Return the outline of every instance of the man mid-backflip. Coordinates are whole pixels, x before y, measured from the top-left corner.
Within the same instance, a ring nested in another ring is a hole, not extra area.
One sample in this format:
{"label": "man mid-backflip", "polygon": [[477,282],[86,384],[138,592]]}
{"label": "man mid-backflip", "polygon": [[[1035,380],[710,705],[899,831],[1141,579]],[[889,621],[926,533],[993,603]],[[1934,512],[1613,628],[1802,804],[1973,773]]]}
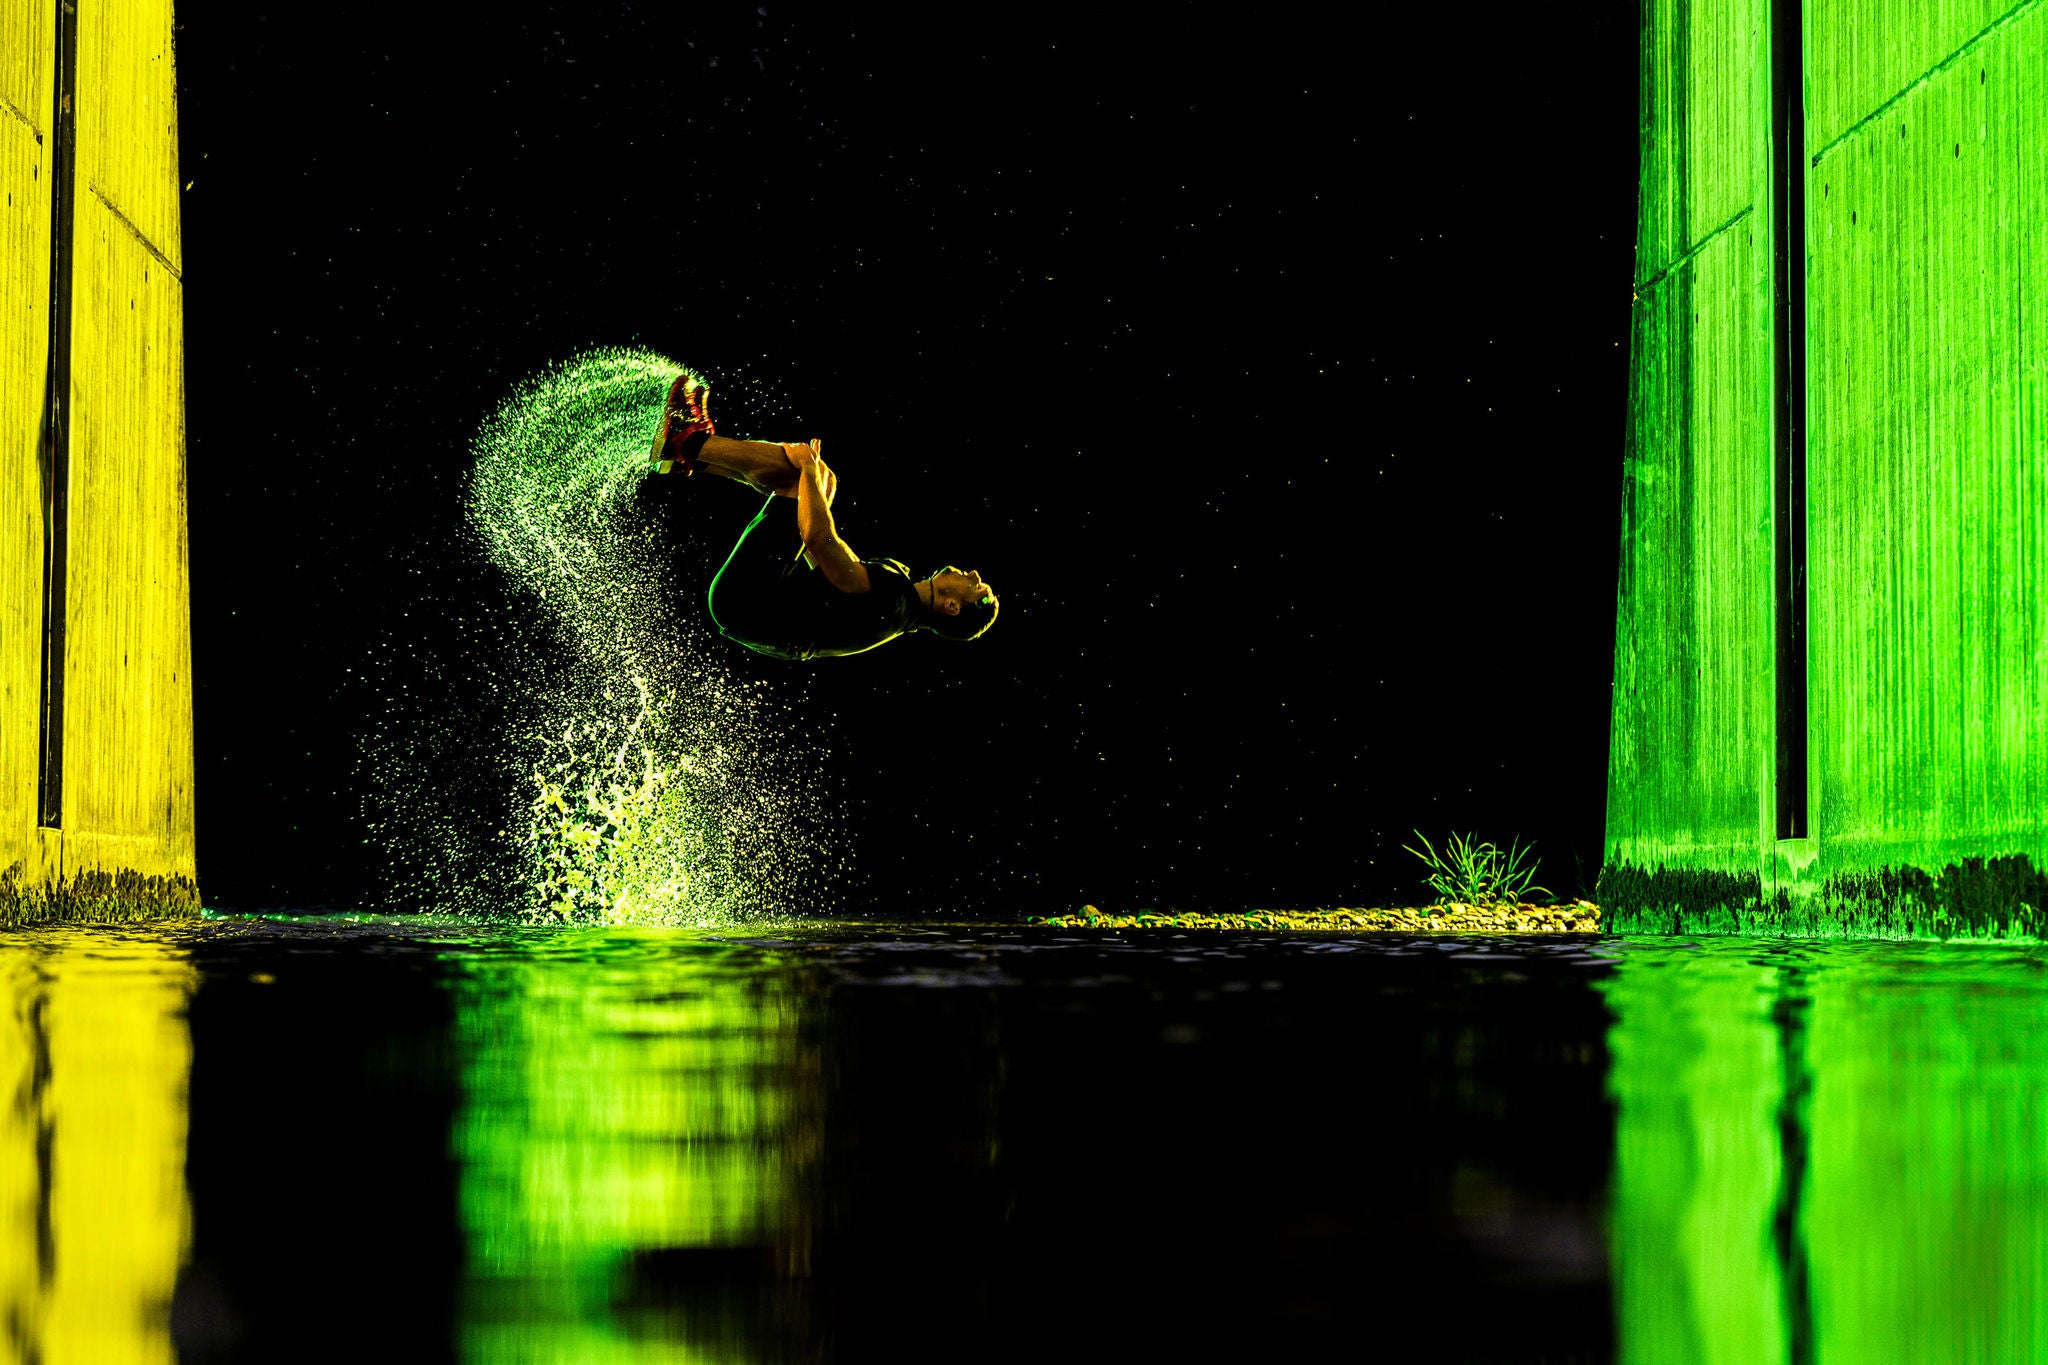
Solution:
{"label": "man mid-backflip", "polygon": [[861,653],[907,633],[923,629],[954,640],[974,640],[997,618],[998,600],[977,573],[947,566],[918,581],[899,560],[857,558],[837,532],[831,510],[837,477],[820,458],[820,442],[780,443],[718,437],[707,411],[708,384],[687,368],[672,384],[651,455],[660,473],[704,471],[747,484],[767,497],[712,583],[708,598],[711,616],[720,633],[757,652],[796,661]]}

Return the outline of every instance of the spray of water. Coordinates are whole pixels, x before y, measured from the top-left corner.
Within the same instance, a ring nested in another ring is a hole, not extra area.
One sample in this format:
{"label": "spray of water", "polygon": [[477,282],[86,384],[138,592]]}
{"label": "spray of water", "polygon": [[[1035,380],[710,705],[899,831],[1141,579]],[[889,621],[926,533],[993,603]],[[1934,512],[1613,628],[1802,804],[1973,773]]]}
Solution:
{"label": "spray of water", "polygon": [[673,568],[657,537],[632,534],[632,493],[650,469],[647,456],[670,382],[682,367],[648,351],[610,350],[586,353],[523,384],[484,424],[476,439],[468,516],[489,558],[516,586],[540,600],[585,656],[603,662],[645,655],[661,633],[660,595],[652,590]]}
{"label": "spray of water", "polygon": [[[799,728],[777,688],[729,675],[730,648],[710,635],[700,603],[715,563],[650,499],[648,452],[669,385],[682,366],[645,350],[589,351],[544,372],[518,388],[478,430],[466,504],[467,522],[483,555],[499,575],[504,605],[461,634],[458,696],[440,710],[398,705],[381,750],[419,758],[427,749],[482,788],[487,813],[476,829],[384,812],[378,832],[389,843],[442,842],[414,877],[433,901],[450,908],[502,910],[511,901],[526,918],[576,922],[709,924],[793,911],[814,896],[832,855],[822,846],[803,774],[818,761],[817,735]],[[407,806],[404,788],[438,781],[416,772],[384,774],[379,788]],[[744,521],[745,499],[730,499],[733,534]]]}

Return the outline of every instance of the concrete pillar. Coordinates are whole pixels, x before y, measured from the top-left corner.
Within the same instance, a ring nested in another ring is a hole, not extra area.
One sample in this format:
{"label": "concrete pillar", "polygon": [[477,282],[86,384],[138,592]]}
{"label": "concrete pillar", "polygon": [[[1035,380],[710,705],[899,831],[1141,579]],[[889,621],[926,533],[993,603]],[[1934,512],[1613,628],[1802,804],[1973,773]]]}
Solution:
{"label": "concrete pillar", "polygon": [[2035,324],[2048,273],[2048,5],[1998,0],[1914,7],[1859,0],[1651,0],[1643,10],[1641,191],[1605,860],[1599,897],[1611,928],[1681,932],[2000,936],[2048,931],[2048,334]]}
{"label": "concrete pillar", "polygon": [[119,918],[196,911],[189,585],[185,493],[182,278],[170,0],[77,0],[69,20],[56,0],[0,0],[0,312],[10,323],[0,334],[0,810],[0,922],[53,917]]}

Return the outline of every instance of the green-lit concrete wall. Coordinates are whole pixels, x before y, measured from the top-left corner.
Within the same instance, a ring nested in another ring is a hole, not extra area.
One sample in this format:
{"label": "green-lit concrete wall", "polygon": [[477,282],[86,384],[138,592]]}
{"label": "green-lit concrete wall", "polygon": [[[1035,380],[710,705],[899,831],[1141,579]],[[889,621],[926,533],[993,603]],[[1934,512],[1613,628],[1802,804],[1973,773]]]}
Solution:
{"label": "green-lit concrete wall", "polygon": [[[0,0],[0,319],[0,637],[0,920],[45,914],[130,914],[195,908],[188,558],[186,542],[182,290],[170,0],[77,0],[73,225],[67,254],[53,250],[57,0]],[[70,437],[61,817],[43,828],[38,811],[44,588],[43,468],[38,455],[49,361],[52,262],[69,266],[71,282]]]}
{"label": "green-lit concrete wall", "polygon": [[2038,933],[2048,921],[2048,692],[2048,214],[2048,5],[2039,0],[1807,0],[1803,7],[1806,513],[1789,531],[1805,539],[1808,838],[1778,840],[1777,583],[1774,442],[1771,22],[1799,8],[1749,0],[1648,0],[1642,40],[1642,167],[1603,902],[1619,927],[1832,932]]}

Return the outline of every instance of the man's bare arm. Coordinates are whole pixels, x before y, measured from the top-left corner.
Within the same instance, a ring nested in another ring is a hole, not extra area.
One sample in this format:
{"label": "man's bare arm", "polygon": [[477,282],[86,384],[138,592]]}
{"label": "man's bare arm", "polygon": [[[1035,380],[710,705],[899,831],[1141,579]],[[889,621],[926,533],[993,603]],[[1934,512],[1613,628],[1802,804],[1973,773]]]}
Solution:
{"label": "man's bare arm", "polygon": [[813,440],[809,446],[786,446],[800,473],[796,492],[799,529],[808,557],[838,591],[849,593],[867,593],[871,586],[868,571],[837,532],[829,499],[837,480],[819,457],[819,442]]}

